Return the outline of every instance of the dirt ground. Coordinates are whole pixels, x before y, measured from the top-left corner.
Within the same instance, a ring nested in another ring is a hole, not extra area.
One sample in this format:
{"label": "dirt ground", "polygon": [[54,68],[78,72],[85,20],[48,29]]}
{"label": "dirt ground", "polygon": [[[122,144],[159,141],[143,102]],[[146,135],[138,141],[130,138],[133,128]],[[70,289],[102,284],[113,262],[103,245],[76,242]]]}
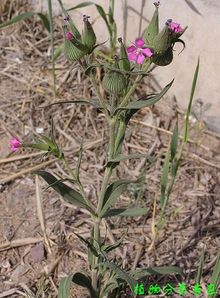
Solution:
{"label": "dirt ground", "polygon": [[[56,297],[60,279],[71,273],[84,270],[88,272],[86,248],[76,237],[74,231],[85,237],[89,237],[92,223],[88,215],[79,208],[69,206],[51,189],[44,190],[46,185],[41,179],[37,179],[32,172],[37,169],[45,169],[68,179],[63,166],[51,157],[32,150],[21,150],[15,154],[10,153],[9,141],[12,136],[16,136],[26,141],[37,135],[39,130],[49,134],[51,114],[54,120],[57,140],[68,157],[71,167],[75,167],[77,160],[77,153],[82,137],[86,140],[82,163],[81,179],[91,200],[95,197],[103,177],[103,166],[105,162],[105,150],[107,143],[107,127],[103,115],[94,108],[77,105],[58,105],[39,110],[40,106],[50,104],[53,100],[50,71],[50,37],[36,17],[28,21],[24,21],[0,31],[0,211],[0,297]],[[205,263],[201,285],[205,294],[205,288],[209,282],[218,255],[220,244],[220,170],[220,136],[206,129],[202,122],[192,119],[190,131],[190,142],[185,148],[182,162],[166,213],[165,222],[155,246],[151,250],[154,200],[159,191],[162,165],[172,131],[178,114],[180,131],[183,129],[184,113],[178,107],[174,99],[165,98],[151,109],[146,108],[139,112],[129,126],[123,151],[127,153],[139,152],[148,154],[149,158],[145,170],[145,181],[143,185],[132,185],[121,197],[118,206],[135,206],[150,207],[148,216],[135,218],[112,219],[102,224],[102,237],[107,232],[107,240],[112,243],[125,234],[122,247],[116,250],[115,256],[125,269],[155,266],[174,265],[181,267],[185,274],[185,281],[191,288],[194,283],[198,270],[200,258],[204,252]],[[87,98],[92,98],[94,94],[88,80],[79,69],[69,64],[61,55],[56,64],[57,100]],[[144,166],[143,159],[122,162],[115,173],[115,177],[136,179]],[[13,16],[15,12],[28,10],[27,6],[21,5],[25,1],[16,1],[10,7],[4,0],[1,5],[1,22]],[[156,90],[160,87],[154,77],[150,76],[137,92],[139,96]],[[56,21],[56,45],[62,42],[61,21],[58,17]],[[79,286],[73,289],[72,297],[88,297]],[[156,217],[159,212],[159,201],[156,200]],[[128,292],[120,297],[132,297]],[[193,297],[191,289],[186,297]],[[40,196],[43,205],[39,208]],[[111,234],[107,229],[111,226]]]}

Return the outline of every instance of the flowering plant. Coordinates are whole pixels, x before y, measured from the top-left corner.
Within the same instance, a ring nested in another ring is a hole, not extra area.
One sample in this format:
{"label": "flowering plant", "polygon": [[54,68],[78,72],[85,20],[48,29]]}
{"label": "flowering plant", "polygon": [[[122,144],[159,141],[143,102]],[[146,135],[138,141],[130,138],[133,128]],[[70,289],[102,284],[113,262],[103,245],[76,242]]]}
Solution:
{"label": "flowering plant", "polygon": [[[133,115],[142,108],[154,105],[165,95],[172,85],[173,81],[167,84],[159,93],[136,99],[133,96],[137,87],[148,74],[152,65],[164,66],[169,65],[173,59],[173,46],[178,42],[184,43],[180,38],[185,31],[178,23],[168,20],[163,29],[159,32],[159,3],[155,2],[155,12],[143,35],[135,39],[134,43],[127,48],[121,38],[118,39],[119,49],[110,59],[98,58],[95,51],[98,46],[96,42],[96,36],[88,16],[83,15],[84,29],[81,34],[59,0],[64,16],[65,25],[63,26],[64,46],[65,57],[71,62],[77,62],[81,69],[89,78],[97,97],[95,100],[72,101],[67,103],[78,103],[91,105],[99,109],[105,116],[109,126],[109,143],[106,161],[104,168],[104,176],[99,194],[95,201],[88,198],[80,178],[80,169],[83,145],[80,150],[76,169],[72,170],[67,162],[65,154],[55,140],[53,123],[50,137],[43,136],[33,144],[27,144],[14,137],[11,141],[11,150],[16,151],[21,147],[30,147],[50,153],[63,162],[72,179],[73,188],[46,171],[39,171],[35,173],[40,176],[67,201],[88,211],[93,222],[93,226],[88,240],[77,234],[75,235],[88,246],[88,261],[91,272],[86,275],[82,273],[75,273],[63,279],[60,284],[58,297],[69,297],[71,285],[75,283],[88,289],[90,296],[94,298],[109,297],[116,297],[127,283],[134,292],[136,281],[150,272],[163,274],[170,273],[182,273],[179,268],[172,266],[168,267],[148,268],[126,271],[109,257],[109,253],[121,245],[122,239],[112,245],[106,244],[100,231],[101,222],[113,216],[140,216],[148,214],[149,208],[145,207],[125,208],[114,208],[115,203],[127,186],[138,181],[119,180],[111,181],[112,174],[117,166],[124,160],[134,158],[134,156],[122,156],[122,146],[128,124]],[[173,136],[165,161],[161,184],[161,203],[160,224],[163,217],[165,208],[174,183],[181,156],[177,157],[178,127],[176,127]],[[96,67],[104,71],[102,81],[97,81],[95,74]],[[111,8],[109,28],[115,28],[115,22],[113,16],[113,12]],[[107,20],[104,10],[97,6],[99,11],[105,21]],[[172,177],[171,184],[167,185],[170,166]],[[100,91],[99,85],[102,85],[105,91],[105,97]],[[113,46],[115,39],[111,33],[111,45]],[[188,126],[186,126],[186,132],[184,141],[187,142],[187,132]],[[63,101],[55,103],[59,105]],[[195,78],[196,82],[198,68]]]}

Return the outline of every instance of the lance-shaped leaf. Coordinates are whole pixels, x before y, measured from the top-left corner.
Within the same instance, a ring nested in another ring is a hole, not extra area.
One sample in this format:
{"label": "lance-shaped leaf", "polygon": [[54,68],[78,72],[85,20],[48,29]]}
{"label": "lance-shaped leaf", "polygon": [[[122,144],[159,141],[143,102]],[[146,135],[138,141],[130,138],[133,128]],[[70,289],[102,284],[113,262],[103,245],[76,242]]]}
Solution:
{"label": "lance-shaped leaf", "polygon": [[136,279],[139,279],[144,277],[148,275],[155,275],[162,274],[160,275],[176,274],[183,275],[183,273],[182,269],[176,266],[162,266],[164,267],[157,266],[159,267],[152,267],[144,269],[139,269],[133,270],[129,272],[130,276],[131,276]]}
{"label": "lance-shaped leaf", "polygon": [[69,20],[69,24],[71,28],[71,30],[75,38],[80,40],[81,39],[81,35],[74,23],[70,16],[68,14],[67,10],[65,9],[61,0],[58,0],[59,3],[61,7],[63,14],[67,17],[68,15]]}
{"label": "lance-shaped leaf", "polygon": [[73,286],[73,281],[72,283],[73,275],[70,275],[66,277],[61,280],[59,286],[58,294],[58,298],[65,298],[70,297],[70,294],[71,286]]}
{"label": "lance-shaped leaf", "polygon": [[104,215],[105,219],[106,217],[119,216],[124,216],[126,217],[131,216],[133,217],[138,216],[147,215],[149,211],[149,208],[133,207],[135,208],[125,208],[111,209],[107,211]]}
{"label": "lance-shaped leaf", "polygon": [[148,26],[145,30],[143,34],[143,38],[145,42],[145,44],[150,45],[152,44],[154,37],[158,34],[159,30],[159,18],[158,5],[155,5],[156,8],[152,18]]}
{"label": "lance-shaped leaf", "polygon": [[124,180],[120,180],[115,182],[114,182],[107,187],[109,188],[107,188],[104,196],[103,205],[100,216],[103,217],[107,211],[116,201],[122,193],[126,185],[130,184],[131,182],[132,181]]}
{"label": "lance-shaped leaf", "polygon": [[76,10],[77,9],[86,7],[94,4],[94,3],[90,1],[87,1],[83,2],[75,6],[68,9],[67,10],[67,11]]}
{"label": "lance-shaped leaf", "polygon": [[[39,107],[39,109],[40,109],[54,105],[61,104],[82,104],[94,106],[95,108],[100,109],[102,108],[97,99],[93,99],[89,100],[77,100],[61,101],[57,102],[47,105]],[[109,104],[107,103],[105,103],[109,111],[111,110],[111,108]]]}
{"label": "lance-shaped leaf", "polygon": [[126,107],[120,107],[115,109],[114,114],[121,110],[138,110],[144,107],[148,107],[153,105],[156,103],[165,95],[172,85],[174,80],[172,80],[169,84],[165,86],[163,90],[158,94],[149,98],[149,96],[145,97],[147,98],[142,98],[134,102],[129,103]]}
{"label": "lance-shaped leaf", "polygon": [[171,160],[173,160],[176,154],[178,145],[178,122],[177,122],[174,129],[171,141],[170,150],[171,148]]}
{"label": "lance-shaped leaf", "polygon": [[81,236],[78,234],[74,232],[75,235],[82,241],[83,241],[92,252],[97,258],[99,255],[98,251],[96,249],[93,244],[90,243],[92,242],[85,239]]}
{"label": "lance-shaped leaf", "polygon": [[[88,289],[90,293],[90,296],[94,298],[97,298],[98,297],[96,292],[93,288],[92,286],[91,279],[83,274],[79,272],[78,272],[74,274],[72,278],[72,281],[78,285],[82,286],[83,287]],[[70,297],[71,296],[66,296],[66,298]]]}
{"label": "lance-shaped leaf", "polygon": [[123,238],[123,236],[121,239],[117,241],[113,244],[109,245],[103,245],[101,248],[101,250],[105,252],[106,253],[108,253],[113,250],[120,246],[121,242],[122,244]]}
{"label": "lance-shaped leaf", "polygon": [[134,289],[136,284],[136,280],[126,272],[122,270],[119,266],[114,263],[108,261],[104,261],[106,262],[100,263],[96,266],[104,266],[110,269],[115,272],[118,277],[123,280],[127,282],[133,291]]}
{"label": "lance-shaped leaf", "polygon": [[111,160],[107,161],[106,165],[104,166],[110,166],[114,164],[114,163],[118,163],[118,162],[130,159],[136,159],[141,158],[146,156],[146,154],[136,153],[132,153],[134,154],[124,155],[120,154],[115,158]]}
{"label": "lance-shaped leaf", "polygon": [[21,14],[1,24],[0,25],[0,29],[6,27],[10,25],[12,25],[20,21],[28,19],[35,15],[37,15],[41,20],[46,29],[50,32],[50,24],[48,19],[45,15],[41,13],[40,13],[29,12]]}
{"label": "lance-shaped leaf", "polygon": [[161,208],[164,208],[166,201],[166,192],[168,181],[169,172],[170,164],[170,148],[168,148],[165,159],[163,166],[161,180],[161,197],[160,202]]}
{"label": "lance-shaped leaf", "polygon": [[110,25],[106,16],[106,14],[102,6],[95,4],[97,10],[104,21],[107,27],[108,31],[111,37],[112,31],[112,30]]}
{"label": "lance-shaped leaf", "polygon": [[90,208],[85,201],[85,200],[81,194],[75,190],[71,188],[56,178],[56,177],[49,173],[45,171],[37,171],[34,173],[40,176],[57,192],[62,196],[64,200],[71,204],[79,206],[86,209],[92,214],[94,215],[94,211]]}

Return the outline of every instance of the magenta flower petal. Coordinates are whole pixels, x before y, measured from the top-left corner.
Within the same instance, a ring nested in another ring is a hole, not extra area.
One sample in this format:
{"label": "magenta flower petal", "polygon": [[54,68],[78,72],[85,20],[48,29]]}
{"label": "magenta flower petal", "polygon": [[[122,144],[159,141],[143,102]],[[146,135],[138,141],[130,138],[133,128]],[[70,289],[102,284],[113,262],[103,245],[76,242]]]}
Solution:
{"label": "magenta flower petal", "polygon": [[169,24],[169,28],[172,32],[179,33],[183,31],[183,30],[180,25],[179,23],[174,22],[170,22]]}
{"label": "magenta flower petal", "polygon": [[136,51],[136,47],[133,45],[127,48],[127,52],[130,53]]}
{"label": "magenta flower petal", "polygon": [[138,38],[135,40],[135,44],[138,48],[142,48],[145,42],[144,41],[142,38]]}
{"label": "magenta flower petal", "polygon": [[138,64],[142,64],[144,62],[145,58],[145,56],[141,53],[142,54],[138,54],[137,61]]}
{"label": "magenta flower petal", "polygon": [[12,138],[10,141],[10,148],[12,152],[14,152],[18,150],[21,146],[21,143],[19,139],[15,137],[16,138]]}
{"label": "magenta flower petal", "polygon": [[142,54],[143,52],[144,56],[149,57],[151,57],[153,54],[152,50],[149,48],[146,48],[142,49]]}
{"label": "magenta flower petal", "polygon": [[131,61],[135,61],[135,63],[137,59],[137,55],[136,52],[132,52],[134,53],[129,53],[128,55],[128,59]]}
{"label": "magenta flower petal", "polygon": [[72,40],[73,38],[73,34],[69,31],[67,32],[66,33],[66,39],[68,40]]}

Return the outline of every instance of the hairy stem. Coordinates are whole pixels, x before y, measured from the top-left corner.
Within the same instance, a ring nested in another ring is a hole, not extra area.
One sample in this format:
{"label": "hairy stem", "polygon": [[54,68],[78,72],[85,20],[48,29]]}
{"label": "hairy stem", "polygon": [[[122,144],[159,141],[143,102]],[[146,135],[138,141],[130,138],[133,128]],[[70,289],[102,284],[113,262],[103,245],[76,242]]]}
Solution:
{"label": "hairy stem", "polygon": [[[135,91],[139,83],[143,78],[143,75],[138,75],[124,98],[121,103],[119,107],[123,107],[127,105],[130,98]],[[146,73],[149,68],[151,64],[151,62],[149,59],[148,61],[144,67],[143,67],[142,71],[146,71]]]}
{"label": "hairy stem", "polygon": [[95,79],[94,75],[91,72],[89,76],[89,77],[94,88],[97,96],[98,96],[99,101],[100,105],[102,108],[105,115],[108,120],[109,118],[108,110],[107,108],[103,98],[101,94],[98,86]]}

